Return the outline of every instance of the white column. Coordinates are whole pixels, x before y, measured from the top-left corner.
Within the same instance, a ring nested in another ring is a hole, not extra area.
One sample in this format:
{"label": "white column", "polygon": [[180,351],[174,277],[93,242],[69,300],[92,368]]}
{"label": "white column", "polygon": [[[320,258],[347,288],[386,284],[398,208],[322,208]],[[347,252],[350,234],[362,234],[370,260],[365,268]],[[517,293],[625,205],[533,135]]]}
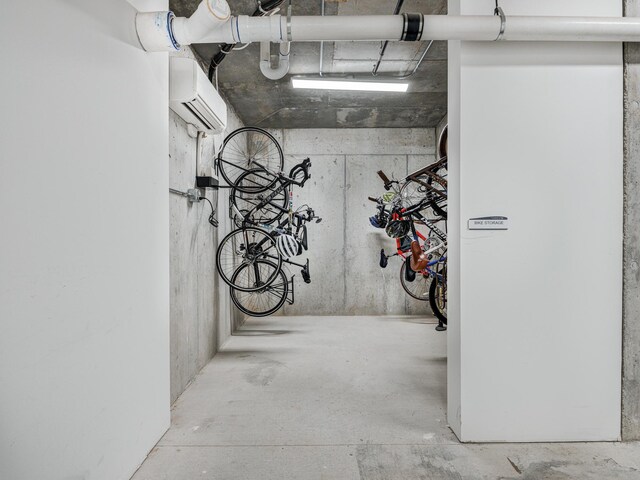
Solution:
{"label": "white column", "polygon": [[[462,441],[562,441],[617,440],[620,432],[622,194],[622,53],[621,44],[516,42],[490,43],[451,41],[449,46],[450,254],[448,401],[449,423]],[[500,1],[507,15],[551,15],[622,16],[619,0],[541,0],[534,2]],[[492,11],[494,0],[449,0],[449,14],[476,15]],[[506,215],[510,227],[505,231],[472,231],[467,228],[468,218]]]}

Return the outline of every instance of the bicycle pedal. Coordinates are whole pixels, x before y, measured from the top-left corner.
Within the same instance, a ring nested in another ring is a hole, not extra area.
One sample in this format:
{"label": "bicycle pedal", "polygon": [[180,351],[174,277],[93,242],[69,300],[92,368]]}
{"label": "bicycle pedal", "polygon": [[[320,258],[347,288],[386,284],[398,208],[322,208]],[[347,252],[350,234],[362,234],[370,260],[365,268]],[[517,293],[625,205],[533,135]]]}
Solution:
{"label": "bicycle pedal", "polygon": [[413,282],[415,280],[416,276],[416,272],[412,269],[410,265],[410,261],[411,257],[407,257],[405,261],[405,280],[409,282]]}
{"label": "bicycle pedal", "polygon": [[379,263],[381,268],[386,268],[388,264],[388,258],[385,254],[384,249],[382,249],[380,253],[380,261]]}
{"label": "bicycle pedal", "polygon": [[304,267],[301,271],[301,274],[303,278],[304,282],[308,284],[311,283],[310,273],[308,267]]}

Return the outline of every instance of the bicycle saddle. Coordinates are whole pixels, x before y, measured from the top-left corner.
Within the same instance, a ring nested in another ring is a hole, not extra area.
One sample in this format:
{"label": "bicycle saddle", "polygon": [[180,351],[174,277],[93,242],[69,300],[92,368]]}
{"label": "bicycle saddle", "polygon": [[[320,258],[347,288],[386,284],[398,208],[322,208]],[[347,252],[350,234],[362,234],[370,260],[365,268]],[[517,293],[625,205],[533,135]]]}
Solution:
{"label": "bicycle saddle", "polygon": [[425,255],[418,241],[415,240],[411,242],[411,254],[410,263],[411,269],[415,272],[419,272],[425,269],[429,261],[427,255]]}

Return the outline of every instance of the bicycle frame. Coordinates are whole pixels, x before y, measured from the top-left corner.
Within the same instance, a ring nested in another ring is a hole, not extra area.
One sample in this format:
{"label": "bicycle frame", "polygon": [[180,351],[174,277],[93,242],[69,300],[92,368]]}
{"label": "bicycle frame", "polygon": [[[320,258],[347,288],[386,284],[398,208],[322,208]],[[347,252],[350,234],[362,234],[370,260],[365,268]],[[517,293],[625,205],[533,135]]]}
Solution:
{"label": "bicycle frame", "polygon": [[[274,198],[279,194],[283,192],[288,192],[291,185],[298,186],[302,188],[306,182],[310,177],[308,170],[311,165],[310,159],[308,158],[291,168],[290,176],[286,176],[281,172],[276,175],[280,182],[279,186],[274,189],[263,199],[255,206],[244,215],[240,212],[233,202],[230,202],[233,209],[238,216],[243,218],[242,227],[246,226],[257,225],[251,220],[252,214],[268,205],[284,213],[288,211],[282,207],[271,203]],[[301,181],[294,180],[298,171],[302,171],[303,177]],[[269,172],[264,171],[268,175],[274,175]]]}
{"label": "bicycle frame", "polygon": [[[288,233],[288,230],[282,229],[289,221],[288,217],[280,221],[277,227],[253,222],[246,220],[248,224],[259,228],[267,233],[274,231],[278,233]],[[254,259],[261,258],[279,259],[276,255],[269,254],[267,249],[250,261],[253,263],[254,273],[257,282],[261,281],[261,275],[257,265]],[[295,230],[297,236],[309,219],[298,213],[295,213],[293,217],[294,218]],[[284,259],[283,257],[282,262],[299,267],[308,272],[309,268],[309,260],[307,259],[306,264],[298,263],[289,259]],[[265,238],[255,244],[254,248],[262,249],[262,248],[269,239]],[[243,233],[243,239],[246,246],[250,245],[250,241],[247,229]]]}
{"label": "bicycle frame", "polygon": [[436,162],[431,164],[416,171],[405,177],[405,180],[412,180],[422,184],[423,183],[419,181],[419,177],[423,175],[427,175],[431,177],[435,181],[440,184],[443,188],[447,189],[447,180],[443,177],[440,176],[435,173],[439,168],[446,165],[447,161],[446,155]]}
{"label": "bicycle frame", "polygon": [[[404,178],[403,182],[413,181],[424,187],[430,192],[435,194],[443,200],[447,199],[447,193],[445,193],[447,188],[447,180],[434,172],[446,164],[448,158],[444,157],[436,162],[420,169],[412,173]],[[393,189],[397,194],[399,189],[393,185],[399,185],[399,182],[390,180],[381,170],[377,172],[384,183],[384,188],[387,190]],[[437,183],[445,189],[445,192],[440,191],[432,185],[424,181],[419,177],[426,175],[430,177]]]}
{"label": "bicycle frame", "polygon": [[[408,215],[410,221],[412,221],[410,217],[415,216],[422,218],[424,224],[434,232],[437,236],[440,243],[423,251],[426,256],[438,250],[445,249],[445,253],[447,246],[446,235],[433,225],[429,226],[427,220],[419,213],[422,202],[421,203],[408,209],[403,209],[398,213],[392,213],[392,220],[399,220]],[[429,261],[424,269],[420,273],[426,276],[437,276],[439,280],[443,280],[441,275],[430,268],[440,263],[446,263],[446,253],[435,260]],[[396,238],[396,255],[405,260],[411,255],[410,250],[402,250],[402,238]],[[424,243],[428,238],[412,226],[412,233],[420,240]]]}

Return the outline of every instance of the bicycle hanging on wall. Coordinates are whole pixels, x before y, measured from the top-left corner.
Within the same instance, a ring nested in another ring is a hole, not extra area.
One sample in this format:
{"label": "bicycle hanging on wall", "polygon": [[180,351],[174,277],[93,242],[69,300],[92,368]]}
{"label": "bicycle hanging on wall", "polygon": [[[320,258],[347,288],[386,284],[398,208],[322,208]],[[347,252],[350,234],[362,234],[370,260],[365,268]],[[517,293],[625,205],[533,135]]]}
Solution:
{"label": "bicycle hanging on wall", "polygon": [[313,209],[306,204],[294,211],[293,206],[293,187],[303,188],[310,177],[311,160],[307,158],[293,167],[286,176],[282,170],[283,162],[282,149],[273,136],[264,130],[253,127],[244,127],[231,133],[225,140],[217,159],[218,170],[230,186],[230,217],[237,228],[222,239],[216,253],[216,267],[221,279],[231,287],[231,298],[238,309],[249,316],[265,316],[273,314],[286,303],[292,304],[295,300],[294,277],[288,278],[282,264],[299,267],[305,284],[311,282],[309,262],[301,263],[293,259],[308,249],[307,224],[312,221],[320,222]]}

